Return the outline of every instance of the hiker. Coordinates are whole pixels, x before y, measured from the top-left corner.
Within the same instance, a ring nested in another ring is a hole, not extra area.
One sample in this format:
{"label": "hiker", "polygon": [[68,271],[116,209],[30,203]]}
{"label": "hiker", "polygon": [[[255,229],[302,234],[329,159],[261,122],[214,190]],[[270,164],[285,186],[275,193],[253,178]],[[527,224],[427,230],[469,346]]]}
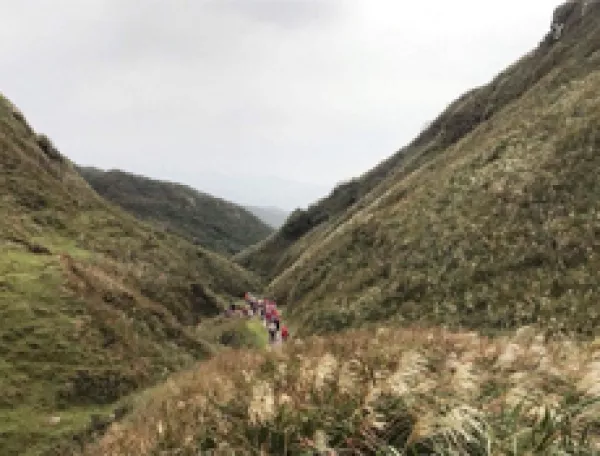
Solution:
{"label": "hiker", "polygon": [[281,337],[282,341],[286,342],[289,336],[289,332],[287,326],[284,324],[281,328]]}
{"label": "hiker", "polygon": [[273,309],[269,302],[266,302],[265,305],[265,318],[268,324],[269,323],[270,323],[272,319],[272,315]]}
{"label": "hiker", "polygon": [[266,301],[266,309],[267,315],[271,315],[271,317],[276,310],[276,304],[272,301]]}
{"label": "hiker", "polygon": [[269,335],[269,343],[274,344],[276,341],[277,329],[275,324],[274,321],[270,321],[272,322],[269,322],[267,327]]}
{"label": "hiker", "polygon": [[275,324],[277,333],[280,329],[280,319],[279,312],[276,310],[278,309],[273,309],[272,313],[271,314],[271,319]]}
{"label": "hiker", "polygon": [[250,306],[252,311],[252,315],[256,315],[258,311],[258,305],[256,300],[254,299],[253,298],[250,302]]}
{"label": "hiker", "polygon": [[235,313],[235,303],[231,303],[229,307],[226,311],[226,316],[228,317],[232,317]]}

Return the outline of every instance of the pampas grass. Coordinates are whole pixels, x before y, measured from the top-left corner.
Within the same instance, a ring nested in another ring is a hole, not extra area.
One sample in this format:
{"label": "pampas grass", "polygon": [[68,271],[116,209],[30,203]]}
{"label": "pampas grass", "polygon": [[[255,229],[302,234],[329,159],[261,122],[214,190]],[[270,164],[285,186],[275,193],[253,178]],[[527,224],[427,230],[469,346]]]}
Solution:
{"label": "pampas grass", "polygon": [[192,371],[173,376],[169,383],[148,393],[147,398],[130,418],[112,428],[101,441],[86,449],[85,456],[148,454],[189,454],[182,451],[211,451],[215,454],[253,454],[292,455],[328,451],[332,454],[399,455],[551,455],[568,454],[593,455],[600,451],[600,390],[600,358],[594,346],[565,339],[550,341],[531,328],[513,334],[490,338],[474,333],[449,332],[436,328],[413,328],[409,330],[387,328],[377,332],[357,330],[330,337],[305,338],[302,344],[286,344],[279,352],[225,351]]}

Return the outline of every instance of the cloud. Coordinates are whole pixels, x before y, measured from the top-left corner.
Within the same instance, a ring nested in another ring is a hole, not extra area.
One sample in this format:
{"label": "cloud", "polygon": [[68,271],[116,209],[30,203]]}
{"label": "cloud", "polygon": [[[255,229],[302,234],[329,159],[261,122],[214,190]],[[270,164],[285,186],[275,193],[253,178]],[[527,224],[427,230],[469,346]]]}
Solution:
{"label": "cloud", "polygon": [[316,23],[321,24],[331,19],[338,12],[342,2],[331,0],[256,0],[252,1],[244,0],[210,0],[209,5],[213,10],[236,14],[249,20],[277,26],[285,31],[291,28],[302,27]]}
{"label": "cloud", "polygon": [[[225,186],[223,197],[256,196],[255,204],[270,204],[269,195],[283,194],[281,180],[307,182],[305,205],[315,191],[362,173],[406,143],[451,100],[473,86],[485,83],[496,73],[534,47],[548,29],[553,7],[544,0],[491,2],[468,0],[416,2],[389,0],[155,0],[33,0],[29,2],[7,2],[3,9],[4,26],[0,30],[0,58],[3,62],[2,91],[19,105],[36,127],[50,135],[63,152],[79,163],[124,169],[202,187],[202,175],[224,173],[240,187]],[[265,176],[279,177],[271,192],[252,190],[251,180],[271,181]],[[303,199],[301,187],[290,183],[296,194],[288,198],[290,206]]]}

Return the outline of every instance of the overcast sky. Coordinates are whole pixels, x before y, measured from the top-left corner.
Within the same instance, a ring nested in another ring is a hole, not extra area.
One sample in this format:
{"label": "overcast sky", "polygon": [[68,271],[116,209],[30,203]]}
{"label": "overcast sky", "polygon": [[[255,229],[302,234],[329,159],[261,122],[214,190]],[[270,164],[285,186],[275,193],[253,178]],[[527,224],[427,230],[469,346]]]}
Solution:
{"label": "overcast sky", "polygon": [[546,0],[431,0],[427,1],[363,0],[1,0],[0,49],[0,90],[20,107],[37,130],[48,134],[62,152],[78,164],[120,169],[184,183],[238,202],[294,208],[327,193],[336,183],[361,174],[411,140],[427,122],[464,91],[481,84],[534,47],[548,30],[555,2]]}

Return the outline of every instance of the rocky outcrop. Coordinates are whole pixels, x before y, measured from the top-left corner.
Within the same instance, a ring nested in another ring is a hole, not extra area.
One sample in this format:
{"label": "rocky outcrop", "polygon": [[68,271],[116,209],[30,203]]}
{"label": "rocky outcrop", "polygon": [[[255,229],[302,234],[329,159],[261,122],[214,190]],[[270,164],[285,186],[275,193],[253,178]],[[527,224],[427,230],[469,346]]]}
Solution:
{"label": "rocky outcrop", "polygon": [[566,31],[577,24],[584,16],[591,14],[595,12],[600,13],[600,0],[570,0],[557,7],[554,11],[550,31],[547,37],[547,41],[554,42],[560,40]]}

